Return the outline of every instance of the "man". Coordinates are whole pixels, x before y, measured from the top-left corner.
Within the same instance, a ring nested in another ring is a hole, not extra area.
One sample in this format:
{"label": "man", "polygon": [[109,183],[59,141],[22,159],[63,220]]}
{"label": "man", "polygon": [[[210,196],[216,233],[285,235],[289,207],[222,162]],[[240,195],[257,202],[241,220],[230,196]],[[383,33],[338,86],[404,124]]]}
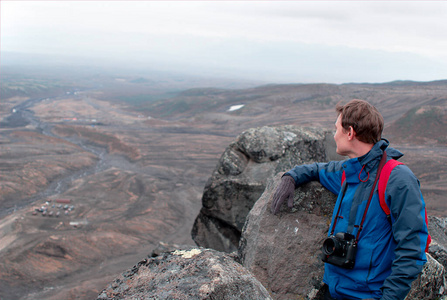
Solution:
{"label": "man", "polygon": [[[379,197],[375,183],[378,166],[386,149],[386,160],[397,159],[404,155],[400,152],[388,146],[388,141],[381,138],[384,123],[383,118],[375,107],[363,100],[353,100],[342,106],[337,105],[338,118],[335,124],[336,131],[334,136],[338,154],[349,157],[345,160],[297,166],[283,175],[282,179],[274,195],[271,212],[277,215],[283,202],[287,199],[290,208],[293,204],[293,195],[296,187],[310,181],[318,181],[338,197],[335,205],[327,241],[332,245],[333,236],[339,233],[347,237],[359,237],[355,242],[354,266],[346,266],[325,260],[324,283],[329,287],[324,299],[404,299],[411,287],[412,280],[416,279],[426,261],[425,249],[429,243],[424,201],[421,194],[418,180],[408,167],[402,164],[395,167],[392,171],[386,186],[385,199],[390,211],[390,222],[379,202]],[[329,254],[334,249],[329,249],[326,259],[345,254]],[[345,241],[334,239],[344,245]]]}

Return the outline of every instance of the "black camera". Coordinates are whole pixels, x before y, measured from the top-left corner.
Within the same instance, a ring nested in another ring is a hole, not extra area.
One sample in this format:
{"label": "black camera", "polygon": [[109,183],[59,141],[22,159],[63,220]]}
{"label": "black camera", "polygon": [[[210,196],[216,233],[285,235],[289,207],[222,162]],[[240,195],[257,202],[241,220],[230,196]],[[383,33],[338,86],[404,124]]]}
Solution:
{"label": "black camera", "polygon": [[322,261],[344,268],[351,269],[354,267],[357,248],[357,244],[356,239],[352,234],[346,233],[336,233],[335,236],[333,235],[324,240],[322,250]]}

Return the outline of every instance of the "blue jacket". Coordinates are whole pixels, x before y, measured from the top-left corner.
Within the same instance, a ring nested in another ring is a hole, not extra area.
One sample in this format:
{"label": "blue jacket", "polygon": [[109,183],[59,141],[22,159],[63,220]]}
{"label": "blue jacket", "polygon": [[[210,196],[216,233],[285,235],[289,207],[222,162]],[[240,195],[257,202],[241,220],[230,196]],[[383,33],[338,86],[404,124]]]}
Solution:
{"label": "blue jacket", "polygon": [[[359,238],[355,265],[353,269],[344,269],[328,263],[325,264],[324,282],[328,285],[332,297],[339,299],[404,299],[411,287],[411,283],[417,277],[426,261],[425,251],[428,234],[425,217],[425,204],[420,190],[419,181],[406,165],[398,165],[391,173],[385,193],[385,198],[391,212],[391,225],[380,205],[376,186]],[[333,233],[346,232],[356,235],[360,223],[374,182],[380,160],[385,149],[387,153],[387,160],[392,158],[397,159],[404,155],[400,152],[388,146],[388,141],[382,140],[373,146],[372,150],[364,156],[341,161],[336,161],[297,166],[285,174],[293,177],[297,186],[310,181],[318,181],[325,187],[338,196],[335,207],[329,232],[331,232],[337,210],[341,202],[340,216]],[[345,183],[341,187],[341,180],[344,169],[346,176]],[[344,198],[342,191],[347,184]]]}

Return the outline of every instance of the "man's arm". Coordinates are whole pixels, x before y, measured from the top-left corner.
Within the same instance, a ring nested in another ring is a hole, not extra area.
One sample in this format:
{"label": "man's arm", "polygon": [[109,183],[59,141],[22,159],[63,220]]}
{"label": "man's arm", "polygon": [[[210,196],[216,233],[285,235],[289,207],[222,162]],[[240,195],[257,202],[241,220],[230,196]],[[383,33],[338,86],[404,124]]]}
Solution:
{"label": "man's arm", "polygon": [[391,174],[387,186],[385,196],[391,212],[393,236],[397,244],[395,251],[395,257],[392,266],[392,271],[389,277],[385,281],[382,288],[383,295],[383,299],[404,299],[411,288],[411,284],[417,277],[426,261],[425,249],[427,241],[428,233],[425,217],[425,204],[420,191],[419,182],[409,168],[403,164],[395,168]]}
{"label": "man's arm", "polygon": [[294,179],[297,186],[307,183],[311,181],[318,181],[326,188],[332,192],[337,195],[340,191],[341,187],[341,181],[343,170],[342,163],[345,161],[333,161],[326,163],[316,163],[304,165],[297,166],[285,174],[290,176]]}
{"label": "man's arm", "polygon": [[338,160],[333,162],[325,163],[316,163],[297,166],[288,172],[284,174],[274,194],[271,209],[272,213],[275,214],[279,212],[280,208],[285,200],[288,199],[288,206],[292,208],[293,202],[293,197],[295,188],[311,181],[319,181],[322,185],[335,194],[338,194],[340,190],[341,184],[342,164]]}

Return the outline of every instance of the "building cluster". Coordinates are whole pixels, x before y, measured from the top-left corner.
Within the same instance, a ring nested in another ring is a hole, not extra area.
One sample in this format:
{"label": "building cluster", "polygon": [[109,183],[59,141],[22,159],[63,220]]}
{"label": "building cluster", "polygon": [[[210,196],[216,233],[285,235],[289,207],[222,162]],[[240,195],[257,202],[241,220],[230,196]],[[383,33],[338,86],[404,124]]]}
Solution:
{"label": "building cluster", "polygon": [[71,200],[69,199],[57,199],[53,201],[52,199],[48,199],[43,205],[34,209],[32,214],[34,215],[38,215],[39,213],[43,216],[53,217],[61,217],[59,216],[64,215],[68,216],[75,208],[75,206],[71,204]]}

